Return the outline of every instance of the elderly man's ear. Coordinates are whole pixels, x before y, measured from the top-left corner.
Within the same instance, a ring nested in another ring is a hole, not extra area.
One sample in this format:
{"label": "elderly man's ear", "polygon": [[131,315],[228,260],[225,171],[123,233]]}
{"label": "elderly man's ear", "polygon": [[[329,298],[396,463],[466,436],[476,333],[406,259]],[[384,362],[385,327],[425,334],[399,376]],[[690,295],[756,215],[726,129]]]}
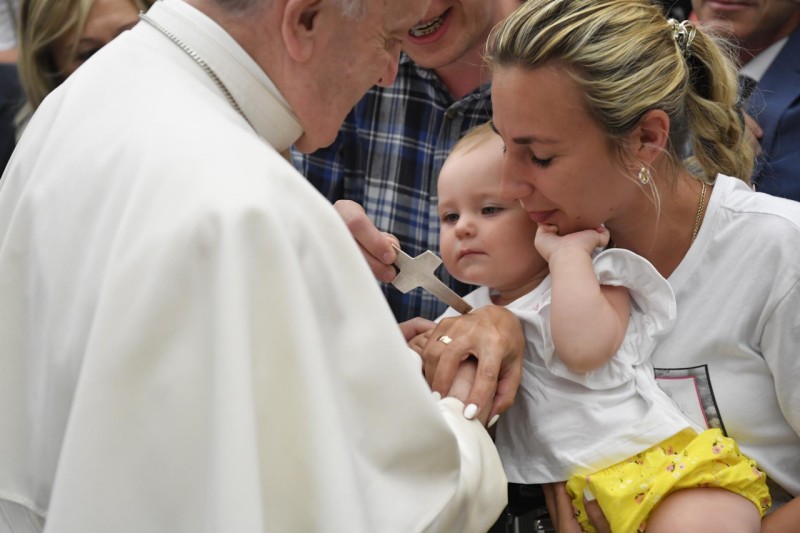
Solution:
{"label": "elderly man's ear", "polygon": [[282,36],[287,50],[290,56],[294,61],[302,63],[309,59],[313,51],[316,39],[319,35],[321,22],[326,18],[330,18],[331,13],[336,9],[330,0],[285,0],[281,30]]}

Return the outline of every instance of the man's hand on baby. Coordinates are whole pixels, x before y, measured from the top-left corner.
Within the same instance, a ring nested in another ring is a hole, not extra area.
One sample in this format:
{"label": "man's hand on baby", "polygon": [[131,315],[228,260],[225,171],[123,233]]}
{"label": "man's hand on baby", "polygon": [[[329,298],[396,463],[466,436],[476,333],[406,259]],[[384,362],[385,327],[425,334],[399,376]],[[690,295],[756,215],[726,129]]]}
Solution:
{"label": "man's hand on baby", "polygon": [[391,244],[399,245],[398,239],[390,234],[379,230],[369,218],[361,205],[349,200],[340,200],[334,203],[334,207],[345,222],[349,230],[359,246],[377,280],[390,283],[397,275],[395,268],[392,264],[396,258],[396,253]]}
{"label": "man's hand on baby", "polygon": [[556,225],[539,224],[534,243],[537,250],[546,261],[550,262],[552,256],[558,252],[579,250],[590,255],[597,247],[605,247],[609,241],[609,232],[603,225],[596,228],[579,231],[562,236],[558,235],[558,229]]}

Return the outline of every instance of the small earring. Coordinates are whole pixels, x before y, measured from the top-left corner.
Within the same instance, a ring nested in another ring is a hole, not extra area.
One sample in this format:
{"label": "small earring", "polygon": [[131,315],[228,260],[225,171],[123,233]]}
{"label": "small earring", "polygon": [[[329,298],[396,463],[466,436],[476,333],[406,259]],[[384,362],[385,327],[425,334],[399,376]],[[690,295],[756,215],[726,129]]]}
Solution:
{"label": "small earring", "polygon": [[650,170],[646,166],[642,166],[638,174],[638,178],[641,184],[648,184],[651,179],[651,174]]}

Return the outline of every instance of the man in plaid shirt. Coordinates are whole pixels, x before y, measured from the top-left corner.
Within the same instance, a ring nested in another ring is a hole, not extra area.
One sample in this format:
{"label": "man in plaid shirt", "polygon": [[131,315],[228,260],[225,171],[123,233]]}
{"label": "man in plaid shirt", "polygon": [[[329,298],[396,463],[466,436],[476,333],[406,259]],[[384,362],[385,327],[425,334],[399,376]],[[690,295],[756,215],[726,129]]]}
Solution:
{"label": "man in plaid shirt", "polygon": [[[306,156],[294,150],[293,159],[298,169],[336,206],[360,244],[378,279],[387,283],[396,275],[391,264],[396,256],[383,232],[393,235],[407,254],[415,256],[428,249],[439,252],[439,222],[437,212],[437,176],[452,146],[467,130],[491,118],[490,80],[487,70],[482,67],[482,50],[490,29],[520,4],[520,0],[434,0],[424,20],[412,29],[404,43],[396,82],[390,87],[374,87],[355,107],[347,117],[334,144]],[[405,295],[386,283],[383,289],[398,322],[418,316],[435,319],[447,306],[419,288]],[[452,279],[443,269],[436,273],[458,293],[465,294],[470,288]]]}

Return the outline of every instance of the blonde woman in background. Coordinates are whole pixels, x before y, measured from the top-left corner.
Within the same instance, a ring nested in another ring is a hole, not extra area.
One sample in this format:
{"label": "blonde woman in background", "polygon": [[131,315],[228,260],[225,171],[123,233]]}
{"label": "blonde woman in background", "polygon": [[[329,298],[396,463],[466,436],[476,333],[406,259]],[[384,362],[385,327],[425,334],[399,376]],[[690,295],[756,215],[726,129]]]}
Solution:
{"label": "blonde woman in background", "polygon": [[26,97],[27,102],[17,117],[17,132],[18,138],[32,115],[47,95],[58,86],[84,62],[112,39],[138,22],[138,13],[148,8],[155,0],[21,0],[20,5],[19,49],[18,66],[20,78]]}

